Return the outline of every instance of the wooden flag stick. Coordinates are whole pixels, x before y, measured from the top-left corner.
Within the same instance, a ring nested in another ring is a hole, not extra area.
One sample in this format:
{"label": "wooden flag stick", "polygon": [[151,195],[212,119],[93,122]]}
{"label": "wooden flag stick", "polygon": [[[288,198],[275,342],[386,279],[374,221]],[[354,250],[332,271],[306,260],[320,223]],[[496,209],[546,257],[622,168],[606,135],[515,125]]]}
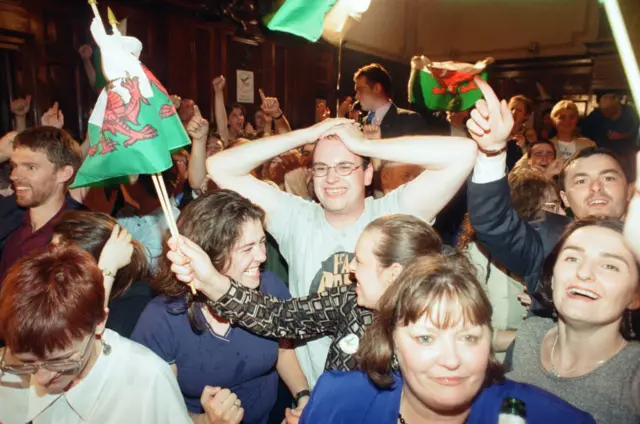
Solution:
{"label": "wooden flag stick", "polygon": [[[176,246],[179,250],[179,233],[174,215],[171,206],[169,197],[167,193],[166,188],[162,174],[158,173],[159,174],[152,174],[152,180],[163,210],[164,215],[168,225],[171,235],[176,241]],[[195,295],[196,291],[193,281],[190,285],[192,294]]]}
{"label": "wooden flag stick", "polygon": [[617,47],[629,84],[635,104],[640,104],[640,73],[638,65],[621,12],[619,7],[618,0],[604,0],[603,2],[609,21]]}
{"label": "wooden flag stick", "polygon": [[95,17],[101,19],[100,14],[97,8],[97,1],[95,0],[88,0],[88,3],[91,7],[93,11]]}
{"label": "wooden flag stick", "polygon": [[112,10],[108,6],[107,10],[108,14],[108,20],[112,28],[113,34],[116,35],[121,35],[121,34],[118,28],[118,22],[116,17]]}

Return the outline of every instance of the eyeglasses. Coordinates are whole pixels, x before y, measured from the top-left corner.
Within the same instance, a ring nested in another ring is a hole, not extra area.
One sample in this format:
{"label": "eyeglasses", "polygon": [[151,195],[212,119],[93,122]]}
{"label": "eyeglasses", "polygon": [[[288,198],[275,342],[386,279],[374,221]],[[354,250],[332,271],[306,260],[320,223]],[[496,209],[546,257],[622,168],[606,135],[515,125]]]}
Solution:
{"label": "eyeglasses", "polygon": [[315,164],[311,167],[311,171],[314,177],[323,177],[328,175],[330,169],[334,169],[336,173],[340,176],[347,176],[351,175],[353,171],[363,166],[365,164],[356,165],[352,163],[348,162],[342,162],[333,166],[329,166],[325,164],[319,163]]}
{"label": "eyeglasses", "polygon": [[38,370],[42,368],[55,373],[64,374],[72,374],[78,372],[83,368],[87,361],[94,334],[95,326],[94,326],[84,346],[82,356],[77,360],[67,360],[69,359],[30,364],[9,364],[5,363],[6,351],[9,349],[5,346],[2,357],[0,360],[0,369],[1,371],[16,375],[24,375],[35,374]]}

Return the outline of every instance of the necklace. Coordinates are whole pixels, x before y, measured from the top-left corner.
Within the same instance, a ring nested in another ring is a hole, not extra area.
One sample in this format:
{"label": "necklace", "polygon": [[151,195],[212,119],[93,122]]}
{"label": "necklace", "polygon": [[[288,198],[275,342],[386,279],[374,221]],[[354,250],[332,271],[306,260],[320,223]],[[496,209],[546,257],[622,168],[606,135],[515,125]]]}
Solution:
{"label": "necklace", "polygon": [[407,424],[401,413],[398,413],[398,419],[400,423],[401,424]]}
{"label": "necklace", "polygon": [[[559,337],[559,331],[556,335],[551,351],[550,356],[551,369],[550,372],[557,378],[561,378],[559,373],[554,362],[554,356],[555,348],[557,344]],[[626,341],[623,340],[616,352],[607,359],[604,359],[596,362],[596,366],[600,366],[609,359],[618,354],[626,344]],[[573,370],[575,366],[565,371],[569,372]],[[403,423],[401,420],[401,424],[407,424]]]}

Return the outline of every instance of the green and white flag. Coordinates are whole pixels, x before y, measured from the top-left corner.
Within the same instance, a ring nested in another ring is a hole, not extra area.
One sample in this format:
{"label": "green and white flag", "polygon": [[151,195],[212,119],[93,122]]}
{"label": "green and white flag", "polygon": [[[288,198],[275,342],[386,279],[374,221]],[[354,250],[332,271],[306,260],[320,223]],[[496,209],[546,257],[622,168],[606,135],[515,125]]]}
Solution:
{"label": "green and white flag", "polygon": [[314,42],[318,40],[322,35],[325,16],[330,11],[338,0],[286,0],[274,14],[265,19],[266,25],[270,30],[290,33]]}
{"label": "green and white flag", "polygon": [[472,79],[479,74],[485,81],[487,77],[486,66],[494,61],[490,58],[472,64],[457,62],[432,62],[424,56],[415,56],[411,62],[411,73],[408,90],[410,103],[419,104],[433,110],[443,110],[455,112],[467,110],[473,107],[476,101],[482,98],[482,94]]}
{"label": "green and white flag", "polygon": [[129,175],[159,173],[172,167],[171,153],[190,143],[190,140],[165,89],[153,74],[139,62],[138,58],[142,48],[140,41],[132,37],[117,35],[107,35],[102,26],[94,21],[91,27],[92,33],[100,48],[104,73],[109,82],[99,97],[89,121],[88,129],[90,145],[88,153],[71,187],[96,186],[112,185],[127,181]]}

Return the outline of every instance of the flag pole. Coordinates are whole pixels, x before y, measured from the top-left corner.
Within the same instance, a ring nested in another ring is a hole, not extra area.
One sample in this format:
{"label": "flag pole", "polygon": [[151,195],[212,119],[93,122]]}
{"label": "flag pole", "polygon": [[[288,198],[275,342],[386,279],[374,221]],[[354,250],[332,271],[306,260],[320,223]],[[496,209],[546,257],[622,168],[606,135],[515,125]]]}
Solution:
{"label": "flag pole", "polygon": [[618,0],[604,0],[603,2],[616,44],[631,91],[634,100],[636,105],[640,105],[640,73],[638,65],[621,12],[619,7]]}

